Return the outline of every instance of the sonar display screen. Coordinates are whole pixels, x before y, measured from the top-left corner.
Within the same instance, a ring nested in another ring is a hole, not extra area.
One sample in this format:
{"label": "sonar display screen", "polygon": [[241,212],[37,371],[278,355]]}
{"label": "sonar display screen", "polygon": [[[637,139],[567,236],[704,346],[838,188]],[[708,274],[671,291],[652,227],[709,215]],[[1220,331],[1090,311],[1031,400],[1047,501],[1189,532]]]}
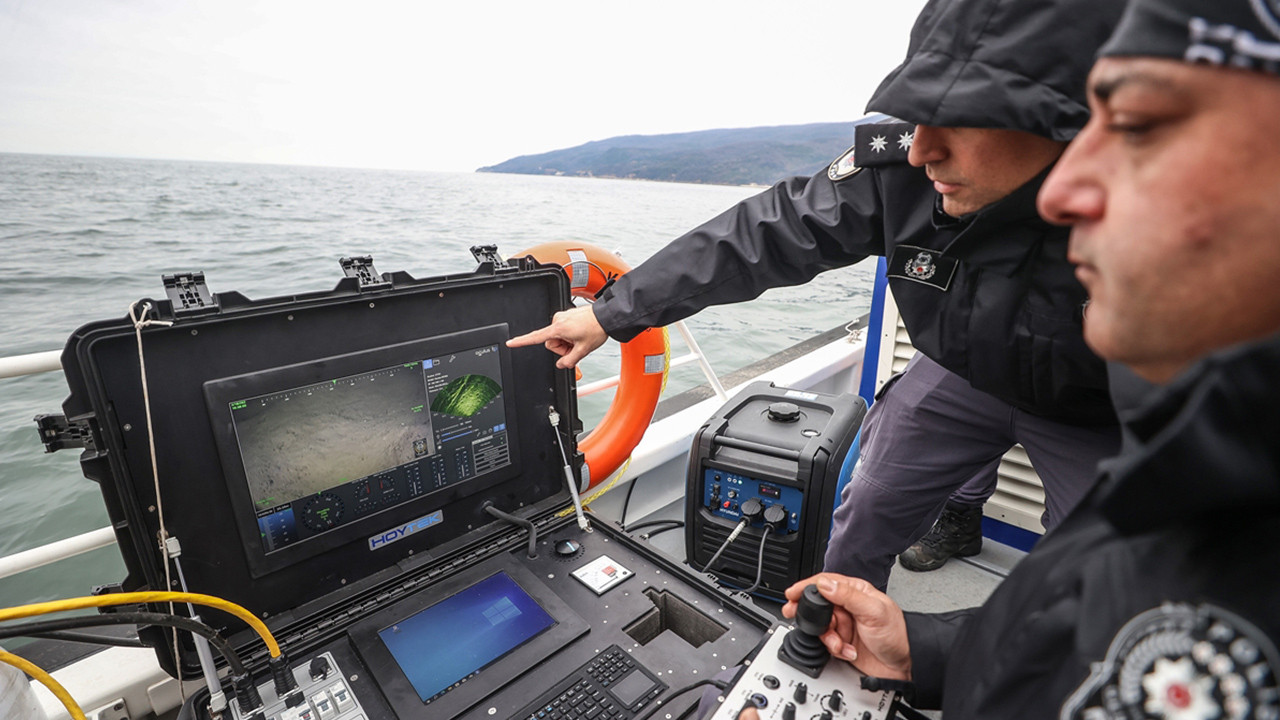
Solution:
{"label": "sonar display screen", "polygon": [[499,347],[494,343],[229,402],[229,409],[264,552],[269,553],[426,494],[511,464]]}

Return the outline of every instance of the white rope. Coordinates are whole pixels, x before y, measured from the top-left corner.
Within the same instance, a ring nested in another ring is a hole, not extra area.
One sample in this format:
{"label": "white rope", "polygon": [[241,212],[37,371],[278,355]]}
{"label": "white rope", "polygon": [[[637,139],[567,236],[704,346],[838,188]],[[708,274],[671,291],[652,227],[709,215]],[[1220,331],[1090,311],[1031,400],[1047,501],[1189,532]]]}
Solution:
{"label": "white rope", "polygon": [[[158,543],[165,560],[165,592],[172,589],[171,566],[167,541],[168,537],[165,521],[161,496],[156,448],[154,437],[150,401],[142,339],[142,329],[153,325],[160,326],[170,326],[174,324],[170,321],[145,319],[152,307],[150,302],[143,304],[140,318],[137,313],[138,300],[129,306],[129,316],[134,325],[138,348],[138,355],[150,454],[159,527]],[[172,634],[175,666],[180,674],[180,663],[178,629],[172,628]],[[179,687],[182,698],[185,704],[185,690],[180,682]],[[174,615],[174,604],[169,602],[169,613]]]}

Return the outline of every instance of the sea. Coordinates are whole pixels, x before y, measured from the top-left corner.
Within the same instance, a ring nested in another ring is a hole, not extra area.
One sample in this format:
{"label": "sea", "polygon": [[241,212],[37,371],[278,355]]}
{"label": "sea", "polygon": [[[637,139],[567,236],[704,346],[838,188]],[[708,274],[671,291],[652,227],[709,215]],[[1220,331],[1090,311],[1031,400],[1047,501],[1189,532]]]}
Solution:
{"label": "sea", "polygon": [[[457,173],[30,155],[0,154],[0,357],[61,349],[74,329],[91,321],[125,317],[133,300],[164,296],[161,275],[187,271],[204,271],[211,292],[236,290],[253,299],[331,289],[342,276],[339,258],[370,254],[379,272],[405,271],[417,278],[471,271],[477,266],[468,248],[492,243],[506,256],[542,242],[560,240],[588,243],[616,252],[636,265],[673,239],[762,188],[487,173]],[[82,476],[76,450],[45,454],[31,419],[39,413],[58,413],[69,390],[60,372],[0,380],[0,556],[109,525],[99,487]],[[771,290],[752,302],[707,309],[686,322],[717,372],[724,374],[862,315],[870,307],[871,262],[827,273],[805,285]],[[87,594],[95,586],[119,582],[126,574],[117,549],[113,546],[0,580],[0,607]],[[616,374],[617,344],[611,343],[583,363],[584,382]],[[696,363],[673,369],[665,392],[668,396],[704,382]],[[581,416],[588,427],[601,417],[611,398],[603,393],[584,399]],[[673,356],[687,352],[677,333],[672,332]]]}

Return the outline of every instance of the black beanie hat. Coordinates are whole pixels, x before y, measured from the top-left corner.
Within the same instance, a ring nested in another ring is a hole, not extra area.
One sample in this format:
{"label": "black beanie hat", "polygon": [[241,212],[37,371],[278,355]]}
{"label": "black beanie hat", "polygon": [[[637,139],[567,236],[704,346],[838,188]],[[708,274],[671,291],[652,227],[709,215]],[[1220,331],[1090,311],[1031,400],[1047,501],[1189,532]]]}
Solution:
{"label": "black beanie hat", "polygon": [[1129,6],[1116,31],[1100,52],[1100,56],[1151,56],[1249,69],[1276,74],[1280,72],[1280,0],[1134,0]]}

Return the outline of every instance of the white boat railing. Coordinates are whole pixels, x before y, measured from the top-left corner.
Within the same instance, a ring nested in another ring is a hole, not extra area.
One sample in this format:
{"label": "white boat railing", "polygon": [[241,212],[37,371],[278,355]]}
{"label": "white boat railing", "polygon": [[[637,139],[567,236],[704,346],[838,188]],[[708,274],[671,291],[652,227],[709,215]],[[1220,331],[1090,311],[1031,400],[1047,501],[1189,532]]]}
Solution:
{"label": "white boat railing", "polygon": [[60,358],[60,350],[43,352],[0,358],[0,379],[55,371],[61,369]]}
{"label": "white boat railing", "polygon": [[110,527],[105,527],[16,553],[0,558],[0,579],[14,575],[94,550],[114,544],[116,540],[114,530]]}
{"label": "white boat railing", "polygon": [[[44,566],[116,543],[114,530],[108,526],[6,556],[0,558],[0,579]],[[41,352],[0,358],[0,379],[51,372],[61,369],[60,351]],[[682,321],[674,324],[689,349],[689,353],[670,359],[669,368],[697,362],[717,398],[722,402],[729,398],[701,349]],[[580,385],[577,392],[580,397],[592,394],[619,385],[620,375]]]}

